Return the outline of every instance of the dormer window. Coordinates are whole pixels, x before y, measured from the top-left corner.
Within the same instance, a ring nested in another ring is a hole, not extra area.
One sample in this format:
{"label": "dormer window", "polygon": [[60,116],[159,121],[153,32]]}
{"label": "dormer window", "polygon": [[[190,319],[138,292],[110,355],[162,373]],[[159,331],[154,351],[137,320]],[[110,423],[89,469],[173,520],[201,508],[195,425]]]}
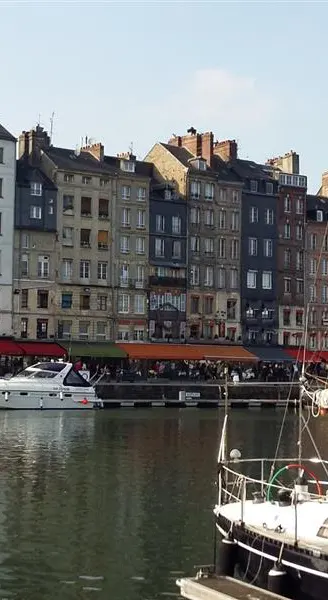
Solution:
{"label": "dormer window", "polygon": [[323,222],[323,211],[321,210],[317,210],[316,212],[317,218],[317,222]]}
{"label": "dormer window", "polygon": [[257,192],[258,190],[258,181],[254,180],[251,180],[250,183],[250,191],[253,192]]}
{"label": "dormer window", "polygon": [[206,161],[201,159],[199,159],[196,161],[196,165],[199,170],[205,171],[206,169]]}
{"label": "dormer window", "polygon": [[169,189],[165,189],[164,194],[164,199],[167,200],[171,200],[172,196],[172,191]]}
{"label": "dormer window", "polygon": [[31,182],[30,187],[30,191],[31,195],[38,196],[42,196],[42,184],[37,182]]}
{"label": "dormer window", "polygon": [[120,167],[122,171],[134,173],[135,171],[135,162],[130,160],[121,160],[121,162]]}

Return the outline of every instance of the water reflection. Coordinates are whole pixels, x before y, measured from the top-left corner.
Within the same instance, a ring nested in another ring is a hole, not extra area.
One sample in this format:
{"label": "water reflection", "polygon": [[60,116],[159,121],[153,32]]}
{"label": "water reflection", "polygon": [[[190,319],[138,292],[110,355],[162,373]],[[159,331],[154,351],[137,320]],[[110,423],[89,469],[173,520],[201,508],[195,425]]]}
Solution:
{"label": "water reflection", "polygon": [[[177,593],[174,580],[180,575],[193,572],[194,564],[208,562],[212,559],[212,519],[211,508],[215,500],[216,459],[221,415],[214,411],[156,409],[152,411],[137,411],[61,413],[17,412],[0,413],[0,597],[33,600],[55,599],[114,598],[118,600],[150,600]],[[231,445],[239,448],[245,456],[274,454],[281,417],[271,411],[258,413],[242,411],[233,413],[233,420],[230,427]],[[292,450],[297,434],[297,420],[292,414],[288,419],[282,443],[284,452],[294,454]],[[328,421],[320,419],[312,423],[318,444],[324,449]]]}

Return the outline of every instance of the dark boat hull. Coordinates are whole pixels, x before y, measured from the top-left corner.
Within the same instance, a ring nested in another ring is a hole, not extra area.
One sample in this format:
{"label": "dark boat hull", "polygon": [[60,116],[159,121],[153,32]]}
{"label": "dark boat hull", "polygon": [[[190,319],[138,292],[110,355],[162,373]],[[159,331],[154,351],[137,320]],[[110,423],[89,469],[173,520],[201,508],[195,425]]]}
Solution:
{"label": "dark boat hull", "polygon": [[[258,535],[240,524],[233,524],[220,514],[217,518],[217,526],[221,537],[224,532],[232,531],[233,538],[238,542],[237,562],[236,566],[241,578],[250,583],[256,584],[266,589],[268,584],[268,573],[280,556],[282,544],[268,537]],[[296,600],[328,600],[328,555],[317,556],[294,545],[284,545],[281,558],[289,578],[289,587],[292,591],[290,597]]]}

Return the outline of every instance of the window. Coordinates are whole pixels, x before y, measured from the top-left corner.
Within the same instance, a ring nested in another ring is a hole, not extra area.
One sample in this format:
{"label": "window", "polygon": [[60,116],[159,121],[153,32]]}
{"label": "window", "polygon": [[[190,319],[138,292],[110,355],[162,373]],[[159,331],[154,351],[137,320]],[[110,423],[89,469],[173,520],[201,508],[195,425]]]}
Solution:
{"label": "window", "polygon": [[89,337],[89,329],[90,325],[89,322],[87,322],[79,321],[79,339],[83,340],[87,340]]}
{"label": "window", "polygon": [[81,247],[90,248],[91,246],[91,230],[89,229],[81,229],[80,232],[80,243]]}
{"label": "window", "polygon": [[199,310],[200,300],[198,296],[192,296],[191,298],[191,302],[190,309],[192,314],[195,314],[200,312]]}
{"label": "window", "polygon": [[316,325],[317,323],[317,315],[316,311],[312,309],[309,314],[309,317],[310,325]]}
{"label": "window", "polygon": [[327,276],[328,274],[328,260],[327,258],[323,258],[322,261],[322,275]]}
{"label": "window", "polygon": [[2,233],[2,214],[0,211],[0,236]]}
{"label": "window", "polygon": [[123,208],[122,210],[121,217],[121,223],[123,227],[130,227],[130,209]]}
{"label": "window", "polygon": [[28,249],[29,247],[29,234],[23,233],[21,235],[21,245],[22,249]]}
{"label": "window", "polygon": [[213,183],[206,183],[205,186],[205,200],[210,201],[212,201],[214,198],[214,192],[215,188]]}
{"label": "window", "polygon": [[178,216],[173,216],[172,219],[172,233],[175,234],[180,234],[181,232],[181,218]]}
{"label": "window", "polygon": [[231,242],[231,259],[237,259],[239,256],[239,241],[235,239],[232,239]]}
{"label": "window", "polygon": [[251,270],[250,269],[247,273],[247,288],[251,289],[255,289],[257,286],[257,271]]}
{"label": "window", "polygon": [[226,270],[222,267],[221,266],[218,270],[218,288],[220,289],[224,289],[226,286]]}
{"label": "window", "polygon": [[161,215],[156,215],[156,231],[159,232],[164,232],[165,230],[165,217]]}
{"label": "window", "polygon": [[73,174],[69,174],[65,173],[63,178],[65,183],[70,183],[74,182],[74,176]]}
{"label": "window", "polygon": [[214,240],[211,238],[205,238],[204,241],[204,246],[205,254],[208,255],[213,255],[214,251]]}
{"label": "window", "polygon": [[283,345],[285,346],[289,346],[290,344],[290,333],[288,332],[283,332]]}
{"label": "window", "polygon": [[38,277],[44,278],[48,278],[49,276],[49,257],[47,256],[38,256],[37,273]]}
{"label": "window", "polygon": [[100,198],[98,204],[98,215],[99,219],[108,219],[109,215],[109,213],[108,200],[106,199]]}
{"label": "window", "polygon": [[291,311],[288,309],[284,309],[283,312],[283,326],[289,326],[291,325],[291,321],[290,317],[291,315]]}
{"label": "window", "polygon": [[200,251],[200,238],[195,236],[192,236],[190,239],[190,244],[191,252],[195,253],[199,253]]}
{"label": "window", "polygon": [[296,311],[296,326],[301,327],[303,327],[303,311]]}
{"label": "window", "polygon": [[72,293],[62,293],[61,300],[61,308],[66,309],[71,309],[72,307],[72,301],[73,297]]}
{"label": "window", "polygon": [[107,309],[107,296],[101,294],[97,296],[97,310],[100,311],[106,311]]}
{"label": "window", "polygon": [[88,294],[81,294],[80,297],[80,310],[89,310],[90,308],[90,295]]}
{"label": "window", "polygon": [[136,254],[145,254],[145,238],[141,237],[137,237],[136,240]]}
{"label": "window", "polygon": [[199,199],[200,195],[201,186],[200,182],[194,181],[190,183],[192,184],[191,185],[190,188],[191,198],[195,199]]}
{"label": "window", "polygon": [[250,210],[250,222],[253,223],[257,223],[258,221],[258,208],[256,207],[251,207]]}
{"label": "window", "polygon": [[235,211],[234,210],[231,214],[231,228],[234,232],[235,231],[239,230],[239,213]]}
{"label": "window", "polygon": [[273,253],[273,243],[271,239],[264,239],[264,244],[263,253],[265,257],[272,257]]}
{"label": "window", "polygon": [[142,265],[138,265],[137,268],[137,269],[136,287],[140,288],[144,287],[145,273],[145,267]]}
{"label": "window", "polygon": [[303,295],[304,293],[304,280],[302,279],[296,279],[296,293],[299,294]]}
{"label": "window", "polygon": [[4,160],[4,148],[2,147],[0,147],[0,164],[3,164]]}
{"label": "window", "polygon": [[118,312],[126,314],[129,313],[130,309],[130,296],[127,294],[119,294],[118,301]]}
{"label": "window", "polygon": [[73,261],[70,259],[63,259],[62,264],[62,270],[61,268],[62,274],[62,279],[68,281],[66,280],[70,281],[72,279],[73,271]]}
{"label": "window", "polygon": [[96,338],[104,340],[106,337],[106,331],[107,323],[103,321],[98,321],[96,325]]}
{"label": "window", "polygon": [[207,266],[205,267],[204,286],[208,287],[212,287],[214,283],[214,268],[211,266]]}
{"label": "window", "polygon": [[30,218],[33,219],[41,219],[42,217],[42,208],[39,206],[30,206]]}
{"label": "window", "polygon": [[226,227],[226,211],[222,209],[220,210],[219,211],[219,228],[221,229],[225,229]]}
{"label": "window", "polygon": [[106,230],[99,230],[98,233],[98,249],[103,250],[107,250],[109,246],[109,232]]}
{"label": "window", "polygon": [[134,160],[130,160],[122,159],[120,165],[121,170],[134,173],[135,171],[135,164]]}
{"label": "window", "polygon": [[49,295],[48,291],[38,290],[37,291],[37,308],[43,309],[47,309],[48,307],[48,299]]}
{"label": "window", "polygon": [[89,279],[90,277],[90,261],[85,260],[81,260],[80,263],[80,278],[83,279]]}
{"label": "window", "polygon": [[34,196],[42,196],[42,184],[37,182],[31,182],[30,187],[30,194]]}
{"label": "window", "polygon": [[230,270],[230,288],[233,289],[237,289],[238,285],[238,273],[237,269],[233,268],[231,269]]}
{"label": "window", "polygon": [[108,265],[107,262],[98,262],[97,272],[98,280],[107,280]]}
{"label": "window", "polygon": [[81,216],[84,217],[90,217],[92,214],[92,198],[90,197],[81,197]]}
{"label": "window", "polygon": [[87,185],[88,185],[92,183],[92,179],[91,176],[82,176],[82,184]]}
{"label": "window", "polygon": [[172,252],[172,257],[176,259],[180,259],[181,257],[181,241],[177,240],[175,240],[173,241]]}
{"label": "window", "polygon": [[214,311],[214,298],[211,296],[205,296],[204,301],[204,313],[208,315],[208,314],[212,314]]}
{"label": "window", "polygon": [[258,181],[254,180],[251,180],[250,183],[250,188],[251,192],[257,192],[258,190]]}
{"label": "window", "polygon": [[303,238],[303,229],[302,225],[298,224],[296,226],[296,240],[302,240]]}
{"label": "window", "polygon": [[172,190],[170,189],[165,189],[164,192],[164,199],[167,200],[171,200],[172,198]]}
{"label": "window", "polygon": [[317,260],[312,258],[311,260],[310,258],[310,273],[311,275],[315,275],[317,271]]}
{"label": "window", "polygon": [[316,250],[317,242],[317,235],[315,233],[311,233],[313,234],[310,234],[310,249],[312,250]]}
{"label": "window", "polygon": [[190,223],[193,224],[199,224],[200,222],[200,209],[198,208],[191,208],[190,213]]}
{"label": "window", "polygon": [[48,213],[49,215],[53,215],[54,213],[53,199],[50,199],[49,202],[48,209]]}
{"label": "window", "polygon": [[134,300],[134,312],[137,314],[144,314],[145,312],[145,299],[144,295],[136,294]]}
{"label": "window", "polygon": [[290,213],[291,211],[291,200],[289,195],[286,195],[284,199],[284,212],[286,213]]}
{"label": "window", "polygon": [[155,256],[160,257],[164,257],[165,253],[165,240],[160,238],[156,238],[155,241]]}
{"label": "window", "polygon": [[21,276],[23,277],[27,277],[29,273],[29,256],[26,254],[22,254],[21,259]]}
{"label": "window", "polygon": [[225,258],[226,256],[226,239],[224,238],[219,238],[218,243],[218,257],[221,258]]}
{"label": "window", "polygon": [[291,264],[291,252],[290,248],[286,248],[284,251],[284,267],[286,268],[290,268]]}
{"label": "window", "polygon": [[301,251],[297,251],[296,256],[296,270],[301,271],[303,270],[304,266],[304,255],[303,251],[299,250]]}
{"label": "window", "polygon": [[3,180],[4,179],[0,178],[0,197],[3,197]]}
{"label": "window", "polygon": [[289,294],[291,293],[291,279],[289,278],[284,278],[284,293]]}
{"label": "window", "polygon": [[28,302],[29,290],[27,289],[22,289],[21,292],[21,309],[28,308]]}
{"label": "window", "polygon": [[298,198],[296,201],[296,214],[303,214],[304,210],[304,200],[302,198]]}
{"label": "window", "polygon": [[323,211],[321,210],[317,210],[316,213],[317,221],[319,222],[323,222]]}
{"label": "window", "polygon": [[62,233],[63,239],[63,245],[68,246],[72,246],[73,244],[73,228],[71,227],[63,227],[63,235]]}
{"label": "window", "polygon": [[325,284],[322,288],[322,303],[327,303],[328,301],[328,286],[326,285]]}
{"label": "window", "polygon": [[130,238],[127,236],[121,236],[120,239],[120,252],[123,253],[129,253],[130,249]]}
{"label": "window", "polygon": [[146,214],[145,210],[138,210],[137,213],[137,225],[136,223],[137,228],[145,228],[145,220]]}
{"label": "window", "polygon": [[123,341],[129,341],[129,329],[124,328],[120,327],[118,331],[118,340]]}
{"label": "window", "polygon": [[257,251],[258,243],[257,238],[248,238],[248,252],[250,256],[257,256]]}
{"label": "window", "polygon": [[146,200],[146,188],[144,187],[138,187],[137,194],[137,201],[141,201],[142,202]]}
{"label": "window", "polygon": [[128,185],[123,185],[121,189],[121,196],[122,200],[130,200],[131,194],[131,187]]}
{"label": "window", "polygon": [[74,210],[74,196],[72,195],[63,195],[63,212],[72,211]]}
{"label": "window", "polygon": [[286,239],[290,239],[291,235],[291,227],[289,223],[288,222],[284,224],[284,238]]}
{"label": "window", "polygon": [[199,267],[195,265],[192,265],[190,271],[190,284],[198,286],[199,284]]}
{"label": "window", "polygon": [[40,339],[47,339],[48,335],[48,320],[46,319],[37,319],[37,325],[36,330],[37,338]]}
{"label": "window", "polygon": [[273,225],[274,223],[274,213],[273,209],[266,209],[265,212],[265,224],[269,225]]}
{"label": "window", "polygon": [[207,209],[209,210],[205,210],[204,215],[204,225],[207,226],[213,227],[214,225],[214,211],[211,209]]}
{"label": "window", "polygon": [[120,268],[120,286],[123,287],[127,287],[129,283],[129,265],[127,264],[122,264]]}
{"label": "window", "polygon": [[266,289],[271,290],[272,288],[272,272],[267,271],[263,271],[262,276],[262,289]]}
{"label": "window", "polygon": [[231,320],[235,320],[236,318],[236,312],[237,304],[237,300],[233,299],[228,299],[227,302],[227,319]]}
{"label": "window", "polygon": [[22,318],[21,321],[21,335],[20,333],[21,338],[25,338],[25,340],[28,336],[28,318]]}
{"label": "window", "polygon": [[310,285],[309,288],[309,296],[310,302],[315,302],[316,300],[316,286],[314,285]]}
{"label": "window", "polygon": [[266,182],[265,185],[265,190],[267,195],[272,195],[273,193],[273,183],[271,182]]}

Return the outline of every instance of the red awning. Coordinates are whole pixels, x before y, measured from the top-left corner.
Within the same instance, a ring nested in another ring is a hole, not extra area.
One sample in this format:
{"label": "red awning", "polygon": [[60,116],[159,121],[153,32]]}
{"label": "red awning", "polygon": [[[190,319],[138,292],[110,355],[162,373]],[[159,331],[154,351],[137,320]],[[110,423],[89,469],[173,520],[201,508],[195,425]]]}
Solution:
{"label": "red awning", "polygon": [[[284,349],[285,352],[290,355],[293,359],[298,361],[299,362],[303,362],[304,356],[304,349],[302,348],[287,348],[289,349]],[[305,350],[305,362],[320,362],[321,358],[322,352],[318,351]]]}
{"label": "red awning", "polygon": [[19,345],[15,341],[8,339],[0,339],[0,355],[3,356],[22,356],[23,352]]}
{"label": "red awning", "polygon": [[64,357],[67,353],[67,350],[58,344],[53,342],[37,342],[31,341],[22,342],[20,341],[16,343],[21,350],[20,355],[45,357],[60,358]]}

